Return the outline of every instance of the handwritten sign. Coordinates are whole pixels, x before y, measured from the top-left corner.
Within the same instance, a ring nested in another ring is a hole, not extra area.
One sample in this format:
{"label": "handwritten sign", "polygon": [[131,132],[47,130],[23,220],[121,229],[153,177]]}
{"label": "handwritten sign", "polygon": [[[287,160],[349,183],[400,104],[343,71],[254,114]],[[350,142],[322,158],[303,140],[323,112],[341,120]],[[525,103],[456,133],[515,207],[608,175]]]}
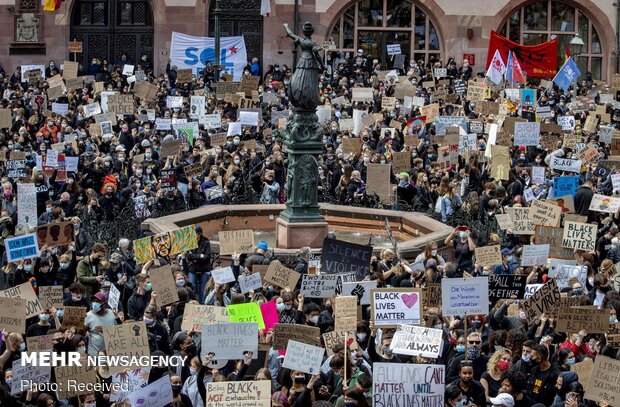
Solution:
{"label": "handwritten sign", "polygon": [[571,172],[576,173],[580,173],[582,164],[582,160],[576,160],[558,157],[554,155],[551,159],[550,168],[554,170],[561,171]]}
{"label": "handwritten sign", "polygon": [[[83,386],[69,386],[70,383],[96,383],[97,381],[96,367],[88,364],[85,356],[80,359],[81,366],[63,366],[55,367],[54,370],[56,381],[59,385],[59,388],[57,392],[58,398],[63,399],[73,397],[92,392]],[[168,381],[170,380],[166,377]]]}
{"label": "handwritten sign", "polygon": [[[124,355],[129,355],[138,357],[145,356],[150,356],[147,328],[144,322],[139,321],[137,322],[128,322],[120,325],[108,326],[103,326],[103,332],[106,354],[109,357]],[[109,368],[111,373],[115,374],[120,373],[128,367],[140,367],[137,363],[124,366],[110,364]]]}
{"label": "handwritten sign", "polygon": [[593,307],[570,307],[572,308],[563,307],[558,309],[558,315],[556,321],[556,331],[571,333],[578,332],[582,330],[587,330],[588,334],[607,333],[609,326],[609,314],[608,310],[600,310]]}
{"label": "handwritten sign", "polygon": [[219,360],[242,359],[245,352],[253,352],[253,359],[258,359],[258,325],[255,323],[216,323],[202,326],[202,336],[201,357],[204,358],[210,353],[215,353],[215,360]]}
{"label": "handwritten sign", "polygon": [[347,281],[356,281],[353,273],[344,273],[342,274],[331,274],[312,275],[306,274],[302,275],[302,280],[300,293],[304,294],[307,298],[327,298],[335,296],[340,291],[343,278]]}
{"label": "handwritten sign", "polygon": [[220,255],[248,253],[252,252],[254,248],[254,232],[250,229],[243,229],[245,230],[222,231],[218,233],[220,248]]}
{"label": "handwritten sign", "polygon": [[518,235],[532,235],[535,231],[535,225],[529,218],[529,212],[532,208],[514,207],[506,208],[507,213],[510,217],[514,224],[513,234]]}
{"label": "handwritten sign", "polygon": [[256,302],[251,302],[247,303],[237,304],[227,306],[227,309],[230,321],[231,322],[256,323],[258,325],[258,329],[265,329],[265,325],[263,319],[259,304]]}
{"label": "handwritten sign", "polygon": [[500,253],[501,249],[500,245],[495,245],[489,246],[476,247],[475,252],[476,257],[476,261],[480,266],[487,267],[485,266],[491,267],[498,264],[502,264],[502,259]]}
{"label": "handwritten sign", "polygon": [[310,345],[292,340],[289,340],[287,345],[286,352],[282,367],[310,374],[318,374],[321,365],[325,350],[321,347]]}
{"label": "handwritten sign", "polygon": [[489,299],[493,302],[497,301],[501,299],[517,298],[519,299],[524,297],[525,293],[527,276],[515,275],[489,275]]}
{"label": "handwritten sign", "polygon": [[201,332],[204,325],[222,322],[229,322],[229,318],[227,310],[225,307],[191,304],[186,304],[184,311],[181,328],[185,331],[191,330],[197,332]]}
{"label": "handwritten sign", "polygon": [[407,403],[412,406],[444,406],[445,378],[445,366],[441,365],[407,364],[391,363],[373,363],[373,389],[372,394],[374,407],[402,405],[404,399],[408,400]]}
{"label": "handwritten sign", "polygon": [[26,325],[28,301],[24,299],[0,297],[0,329],[5,330],[8,332],[16,332],[24,334],[26,331]]}
{"label": "handwritten sign", "polygon": [[242,294],[248,293],[249,291],[261,289],[263,285],[260,273],[255,272],[254,274],[240,276],[238,280],[240,288]]}
{"label": "handwritten sign", "polygon": [[442,279],[442,294],[443,316],[455,316],[471,314],[488,314],[488,301],[489,281],[487,277]]}
{"label": "handwritten sign", "polygon": [[399,325],[396,332],[393,337],[390,348],[394,353],[413,356],[420,356],[430,358],[438,358],[442,349],[442,340],[443,330],[409,325]]}
{"label": "handwritten sign", "polygon": [[11,238],[7,238],[5,241],[5,247],[7,259],[8,262],[14,262],[21,259],[27,259],[39,256],[39,249],[36,234],[32,233]]}
{"label": "handwritten sign", "polygon": [[272,261],[270,264],[264,279],[269,283],[282,288],[290,288],[291,290],[295,288],[299,279],[301,275],[293,270],[289,269],[284,266],[278,261]]}
{"label": "handwritten sign", "polygon": [[581,250],[591,251],[595,251],[596,238],[598,229],[598,225],[571,221],[566,221],[564,227],[564,231],[562,239],[562,247]]}
{"label": "handwritten sign", "polygon": [[422,291],[418,289],[398,288],[379,288],[371,290],[371,316],[375,326],[395,326],[397,321],[404,324],[419,325],[421,318],[421,313]]}
{"label": "handwritten sign", "polygon": [[521,264],[523,266],[529,266],[546,265],[549,256],[550,244],[541,244],[537,245],[533,244],[531,245],[524,245],[523,248]]}
{"label": "handwritten sign", "polygon": [[155,300],[158,307],[178,302],[179,300],[177,289],[170,264],[156,269],[149,270],[149,275],[153,288],[153,292],[157,293]]}
{"label": "handwritten sign", "polygon": [[343,283],[342,286],[342,295],[348,296],[352,295],[358,297],[358,305],[369,305],[371,301],[371,290],[377,287],[377,283],[376,279],[371,281],[366,281]]}
{"label": "handwritten sign", "polygon": [[0,291],[0,297],[4,298],[21,299],[27,301],[26,310],[26,317],[29,318],[36,316],[44,310],[30,282],[26,282],[4,290]]}
{"label": "handwritten sign", "polygon": [[63,286],[39,286],[39,294],[38,296],[42,306],[44,309],[48,309],[54,307],[59,309],[63,307]]}
{"label": "handwritten sign", "polygon": [[598,194],[594,194],[590,203],[589,210],[598,212],[616,214],[620,209],[620,198],[607,196]]}
{"label": "handwritten sign", "polygon": [[323,242],[321,261],[321,270],[326,273],[330,274],[351,272],[355,273],[357,280],[361,281],[365,276],[369,274],[370,264],[370,259],[372,255],[372,247],[352,243],[334,239],[326,238]]}
{"label": "handwritten sign", "polygon": [[561,297],[560,292],[555,279],[552,278],[535,292],[527,299],[523,303],[523,308],[526,314],[528,324],[533,323],[535,319],[545,313],[550,313],[554,308]]}
{"label": "handwritten sign", "polygon": [[206,383],[207,393],[206,407],[271,407],[271,382],[267,380],[257,380],[253,381],[215,382]]}

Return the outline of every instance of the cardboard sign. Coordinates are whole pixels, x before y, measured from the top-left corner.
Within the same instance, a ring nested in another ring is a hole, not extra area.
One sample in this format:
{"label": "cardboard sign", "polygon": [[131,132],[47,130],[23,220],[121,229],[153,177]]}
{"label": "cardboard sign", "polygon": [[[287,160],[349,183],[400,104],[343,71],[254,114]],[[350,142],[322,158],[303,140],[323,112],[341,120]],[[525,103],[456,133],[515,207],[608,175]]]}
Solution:
{"label": "cardboard sign", "polygon": [[0,298],[22,299],[27,301],[26,310],[26,317],[30,318],[39,314],[44,310],[30,282],[25,282],[25,283],[0,291]]}
{"label": "cardboard sign", "polygon": [[402,405],[404,399],[411,406],[444,406],[445,380],[445,365],[439,365],[384,363],[374,363],[372,385],[373,405],[377,407]]}
{"label": "cardboard sign", "polygon": [[407,150],[402,152],[396,152],[392,154],[392,160],[393,172],[396,174],[403,172],[408,172],[411,168],[411,155]]}
{"label": "cardboard sign", "polygon": [[342,140],[342,144],[341,146],[343,153],[348,154],[359,154],[361,151],[362,143],[360,139],[359,138],[349,137],[343,137]]}
{"label": "cardboard sign", "polygon": [[493,302],[503,299],[515,298],[519,299],[524,298],[526,287],[527,276],[517,275],[489,275],[489,299]]}
{"label": "cardboard sign", "polygon": [[554,308],[561,297],[560,292],[555,279],[552,278],[535,292],[527,299],[523,303],[523,308],[526,314],[528,324],[532,324],[536,318],[540,316],[544,313],[550,313]]}
{"label": "cardboard sign", "polygon": [[442,312],[444,316],[456,316],[463,315],[484,314],[488,314],[488,301],[489,281],[487,277],[466,278],[442,279]]}
{"label": "cardboard sign", "polygon": [[611,406],[617,405],[620,400],[620,374],[620,361],[601,355],[597,355],[594,361],[593,367],[586,386],[584,398],[590,400],[596,400],[594,401],[604,400]]}
{"label": "cardboard sign", "polygon": [[221,307],[195,304],[186,304],[183,316],[181,329],[185,331],[191,330],[197,332],[201,332],[204,325],[223,322],[221,323],[229,322],[229,318],[227,310],[225,307]]}
{"label": "cardboard sign", "polygon": [[355,87],[351,89],[352,95],[352,101],[355,102],[357,101],[362,102],[371,102],[374,100],[373,93],[373,89],[371,88],[363,88]]}
{"label": "cardboard sign", "polygon": [[420,356],[433,359],[438,358],[442,350],[442,340],[443,330],[409,325],[399,325],[390,345],[390,349],[397,354],[413,356]]}
{"label": "cardboard sign", "polygon": [[470,80],[467,86],[467,99],[474,102],[482,101],[490,97],[490,89],[489,85],[481,82],[477,82]]}
{"label": "cardboard sign", "polygon": [[230,322],[254,323],[258,325],[258,329],[265,329],[265,325],[262,316],[261,310],[259,304],[256,302],[249,302],[247,303],[228,305],[227,308]]}
{"label": "cardboard sign", "polygon": [[371,318],[375,325],[381,327],[395,326],[397,322],[405,324],[419,325],[421,320],[421,313],[422,291],[418,289],[400,288],[378,288],[371,290]]}
{"label": "cardboard sign", "polygon": [[358,305],[369,305],[371,301],[371,290],[377,287],[377,283],[376,279],[371,281],[364,281],[344,283],[342,285],[342,295],[346,296],[350,296],[352,295],[358,297]]}
{"label": "cardboard sign", "polygon": [[[28,352],[48,351],[53,349],[54,344],[53,342],[54,334],[49,334],[47,335],[35,336],[26,338]],[[21,331],[13,330],[16,332],[23,332]]]}
{"label": "cardboard sign", "polygon": [[155,85],[145,81],[138,81],[134,86],[134,92],[135,96],[148,102],[154,101],[157,95],[158,87]]}
{"label": "cardboard sign", "polygon": [[289,341],[292,340],[316,346],[321,346],[320,335],[320,328],[296,324],[285,324],[277,323],[274,327],[273,349],[278,350],[286,349]]}
{"label": "cardboard sign", "polygon": [[562,247],[581,250],[594,251],[595,249],[598,226],[593,224],[584,223],[569,221],[565,221],[564,230],[562,238]]}
{"label": "cardboard sign", "polygon": [[296,286],[298,281],[301,275],[293,270],[289,269],[284,266],[278,261],[272,261],[270,264],[266,274],[264,280],[269,283],[282,288],[290,288],[292,291]]}
{"label": "cardboard sign", "polygon": [[[129,354],[129,355],[138,357],[143,356],[150,356],[150,351],[149,347],[147,329],[145,323],[141,321],[129,322],[120,325],[108,326],[103,326],[103,332],[106,354],[109,357]],[[111,365],[109,367],[111,373],[115,374],[120,373],[128,367],[139,368],[138,364],[131,364],[127,366]]]}
{"label": "cardboard sign", "polygon": [[379,198],[384,199],[389,198],[392,193],[392,187],[390,183],[391,171],[391,164],[383,164],[369,163],[367,166],[367,175],[366,190],[367,194],[376,194]]}
{"label": "cardboard sign", "polygon": [[532,200],[528,216],[530,221],[537,225],[557,227],[560,225],[562,212],[562,208],[557,205],[550,204],[536,200]]}
{"label": "cardboard sign", "polygon": [[245,230],[222,231],[218,232],[220,248],[220,255],[227,255],[236,253],[240,254],[243,253],[251,253],[254,249],[254,232],[250,229],[243,229]]}
{"label": "cardboard sign", "polygon": [[609,311],[596,309],[593,307],[574,307],[570,308],[559,308],[558,312],[558,316],[556,320],[556,332],[565,332],[570,334],[584,330],[590,334],[607,333],[609,326]]}
{"label": "cardboard sign", "polygon": [[523,266],[529,266],[546,265],[549,256],[550,246],[549,244],[542,244],[538,245],[524,245],[523,248],[521,264]]}
{"label": "cardboard sign", "polygon": [[62,322],[62,326],[66,328],[73,326],[78,330],[84,328],[84,320],[87,312],[87,308],[82,306],[64,306],[64,314]]}
{"label": "cardboard sign", "polygon": [[182,83],[191,82],[193,78],[192,70],[190,69],[177,69],[177,83]]}
{"label": "cardboard sign", "polygon": [[215,360],[243,359],[245,352],[253,352],[253,359],[258,359],[258,325],[255,323],[230,323],[216,323],[202,326],[202,335],[201,358],[205,357],[210,353],[215,353]]}
{"label": "cardboard sign", "polygon": [[15,332],[24,334],[26,331],[26,324],[28,305],[28,300],[24,299],[4,297],[0,296],[0,330],[5,330],[8,332]]}
{"label": "cardboard sign", "polygon": [[264,380],[257,380],[255,381],[215,382],[211,382],[207,383],[207,394],[206,407],[271,407],[271,382]]}
{"label": "cardboard sign", "polygon": [[63,64],[63,68],[62,75],[63,79],[72,79],[77,78],[78,71],[79,67],[79,63],[77,62],[67,61],[65,60]]}
{"label": "cardboard sign", "polygon": [[200,176],[203,172],[203,168],[202,164],[200,162],[187,165],[183,167],[185,175],[189,179]]}
{"label": "cardboard sign", "polygon": [[[76,397],[83,394],[91,393],[93,392],[85,387],[87,386],[69,386],[73,383],[96,383],[97,381],[96,367],[88,365],[85,355],[81,357],[80,362],[81,366],[63,366],[55,367],[54,370],[56,381],[59,384],[57,393],[58,399],[66,399],[72,397]],[[165,378],[169,383],[169,378],[165,377]]]}
{"label": "cardboard sign", "polygon": [[149,270],[149,275],[153,288],[153,292],[157,294],[155,301],[157,306],[160,307],[178,302],[179,300],[177,289],[170,264],[159,268]]}
{"label": "cardboard sign", "polygon": [[330,356],[334,355],[333,347],[340,344],[346,344],[347,347],[352,350],[359,349],[359,345],[355,339],[355,330],[349,332],[345,331],[333,331],[326,333],[322,335],[323,341],[325,345],[324,347],[329,357]]}
{"label": "cardboard sign", "polygon": [[160,157],[168,157],[179,154],[179,150],[182,145],[182,140],[178,139],[167,140],[162,142],[161,144]]}
{"label": "cardboard sign", "polygon": [[499,226],[503,229],[514,229],[514,224],[512,220],[508,214],[496,214],[495,216]]}
{"label": "cardboard sign", "polygon": [[39,248],[45,245],[52,246],[67,246],[74,242],[74,224],[71,222],[59,222],[61,223],[46,224],[37,227],[36,231]]}
{"label": "cardboard sign", "polygon": [[42,306],[45,310],[54,307],[58,309],[63,308],[63,286],[40,286],[38,296]]}
{"label": "cardboard sign", "polygon": [[535,231],[535,224],[529,220],[529,212],[532,208],[514,207],[509,208],[505,208],[507,212],[514,224],[513,234],[518,235],[532,235]]}
{"label": "cardboard sign", "polygon": [[370,264],[370,260],[372,256],[372,247],[347,242],[335,239],[325,238],[323,242],[321,260],[321,271],[328,274],[345,273],[355,273],[356,279],[360,281],[369,274]]}
{"label": "cardboard sign", "polygon": [[282,367],[310,374],[317,374],[320,370],[325,350],[322,347],[310,345],[292,340],[289,340],[287,345],[286,352]]}
{"label": "cardboard sign", "polygon": [[212,270],[211,274],[215,282],[215,283],[221,285],[234,282],[236,280],[233,271],[230,266],[228,267],[219,268]]}
{"label": "cardboard sign", "polygon": [[355,332],[357,328],[358,296],[337,296],[335,299],[334,309],[335,323],[335,331],[350,331]]}
{"label": "cardboard sign", "polygon": [[616,214],[620,209],[620,198],[607,196],[598,194],[594,194],[590,203],[589,210],[598,212]]}
{"label": "cardboard sign", "polygon": [[501,250],[501,245],[494,245],[492,246],[488,246],[476,247],[475,252],[476,259],[476,263],[483,267],[491,267],[502,263]]}
{"label": "cardboard sign", "polygon": [[241,292],[243,294],[247,293],[253,290],[261,289],[263,285],[260,273],[256,272],[250,275],[244,275],[240,276],[238,280]]}

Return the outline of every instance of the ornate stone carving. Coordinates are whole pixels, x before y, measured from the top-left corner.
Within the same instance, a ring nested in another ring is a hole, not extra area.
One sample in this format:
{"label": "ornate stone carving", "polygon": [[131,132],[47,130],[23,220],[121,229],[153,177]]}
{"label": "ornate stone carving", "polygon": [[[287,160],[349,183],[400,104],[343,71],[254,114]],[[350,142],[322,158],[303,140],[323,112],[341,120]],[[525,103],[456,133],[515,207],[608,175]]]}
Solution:
{"label": "ornate stone carving", "polygon": [[20,17],[16,21],[16,43],[39,43],[39,18],[33,13],[22,13]]}

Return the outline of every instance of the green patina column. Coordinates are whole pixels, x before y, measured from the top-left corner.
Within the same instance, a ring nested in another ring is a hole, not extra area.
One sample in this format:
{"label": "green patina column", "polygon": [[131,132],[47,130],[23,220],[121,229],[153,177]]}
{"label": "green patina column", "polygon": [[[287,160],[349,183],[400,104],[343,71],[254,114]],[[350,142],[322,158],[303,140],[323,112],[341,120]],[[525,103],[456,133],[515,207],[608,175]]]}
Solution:
{"label": "green patina column", "polygon": [[303,25],[303,36],[298,36],[291,32],[287,24],[284,24],[288,36],[292,39],[295,47],[301,47],[302,53],[289,85],[289,100],[293,107],[293,115],[288,121],[282,132],[285,138],[284,142],[285,150],[288,154],[287,177],[287,192],[286,209],[281,213],[280,218],[290,223],[309,222],[325,222],[319,211],[318,198],[318,167],[317,156],[323,152],[322,136],[323,130],[318,121],[316,110],[320,102],[318,83],[320,74],[324,69],[319,52],[322,48],[310,38],[315,28],[308,22]]}

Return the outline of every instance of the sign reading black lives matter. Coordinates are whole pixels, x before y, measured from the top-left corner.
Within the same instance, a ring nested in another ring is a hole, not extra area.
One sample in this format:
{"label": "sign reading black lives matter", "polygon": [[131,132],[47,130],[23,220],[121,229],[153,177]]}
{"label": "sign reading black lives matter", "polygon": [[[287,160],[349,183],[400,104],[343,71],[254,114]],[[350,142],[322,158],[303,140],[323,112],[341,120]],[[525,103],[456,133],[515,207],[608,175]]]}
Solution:
{"label": "sign reading black lives matter", "polygon": [[509,299],[514,297],[516,299],[523,299],[525,291],[527,276],[521,275],[491,275],[489,278],[489,299],[493,302],[502,299]]}
{"label": "sign reading black lives matter", "polygon": [[321,262],[321,270],[328,274],[332,274],[354,272],[356,276],[357,281],[361,281],[369,272],[370,260],[374,249],[370,246],[366,246],[333,239],[325,238],[323,244]]}

